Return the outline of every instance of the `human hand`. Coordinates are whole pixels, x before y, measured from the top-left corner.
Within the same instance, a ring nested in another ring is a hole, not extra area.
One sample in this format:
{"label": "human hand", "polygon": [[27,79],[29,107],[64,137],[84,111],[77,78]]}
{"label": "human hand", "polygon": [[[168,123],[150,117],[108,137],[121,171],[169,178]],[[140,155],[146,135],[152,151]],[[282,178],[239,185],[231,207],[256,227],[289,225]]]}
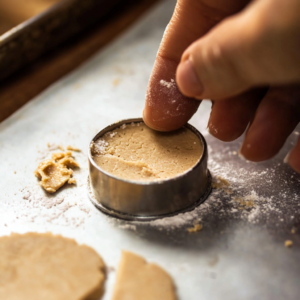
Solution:
{"label": "human hand", "polygon": [[[260,0],[252,2],[247,6],[248,0],[232,0],[179,0],[172,18],[167,28],[158,53],[148,87],[144,112],[144,119],[147,125],[157,130],[166,131],[177,129],[185,124],[197,110],[201,99],[208,98],[214,100],[208,127],[211,134],[224,141],[231,141],[237,138],[248,128],[240,153],[251,161],[259,161],[268,159],[277,153],[300,120],[300,2],[296,0]],[[289,164],[300,173],[300,142],[299,140],[289,157]],[[183,96],[179,91],[175,83],[175,72],[177,85],[182,93],[190,98]]]}

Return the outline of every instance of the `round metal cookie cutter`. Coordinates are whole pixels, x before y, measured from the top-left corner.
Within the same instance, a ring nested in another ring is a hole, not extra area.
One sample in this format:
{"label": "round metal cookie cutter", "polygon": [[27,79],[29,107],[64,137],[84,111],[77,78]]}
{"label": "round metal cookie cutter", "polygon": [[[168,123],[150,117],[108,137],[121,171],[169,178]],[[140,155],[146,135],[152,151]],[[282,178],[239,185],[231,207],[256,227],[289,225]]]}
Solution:
{"label": "round metal cookie cutter", "polygon": [[[192,131],[199,139],[203,146],[203,153],[198,162],[191,168],[184,173],[172,178],[159,181],[136,181],[119,178],[103,170],[97,165],[93,159],[90,148],[88,152],[89,164],[89,178],[88,183],[89,187],[89,198],[94,205],[103,212],[114,217],[129,220],[147,221],[169,216],[192,210],[207,198],[211,190],[211,176],[207,166],[208,153],[205,139],[198,130],[189,124],[184,127]],[[125,124],[138,123],[143,122],[143,118],[137,118],[123,120],[106,127],[102,130],[92,139],[91,143],[96,141],[106,133],[115,129]]]}

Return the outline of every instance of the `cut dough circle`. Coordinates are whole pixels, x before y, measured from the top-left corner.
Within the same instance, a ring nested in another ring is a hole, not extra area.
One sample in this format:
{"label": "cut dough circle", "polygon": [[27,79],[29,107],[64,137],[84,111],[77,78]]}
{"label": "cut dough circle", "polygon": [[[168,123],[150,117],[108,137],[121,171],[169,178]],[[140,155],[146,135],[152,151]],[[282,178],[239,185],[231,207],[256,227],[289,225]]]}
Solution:
{"label": "cut dough circle", "polygon": [[50,234],[28,233],[26,234],[14,234],[0,238],[0,299],[13,300],[98,300],[103,292],[103,284],[105,280],[105,266],[103,261],[99,255],[92,249],[85,245],[78,245],[74,240]]}
{"label": "cut dough circle", "polygon": [[121,261],[118,270],[117,277],[112,300],[175,300],[176,298],[175,288],[171,277],[161,268],[157,265],[152,263],[147,263],[145,259],[133,253],[127,251],[123,251]]}
{"label": "cut dough circle", "polygon": [[169,179],[177,176],[186,172],[196,165],[203,153],[203,146],[198,136],[188,128],[182,128],[178,130],[170,132],[158,132],[151,129],[141,122],[141,123],[124,124],[120,127],[107,133],[96,141],[91,143],[91,153],[96,164],[102,169],[112,175],[125,179],[144,181],[153,181]]}

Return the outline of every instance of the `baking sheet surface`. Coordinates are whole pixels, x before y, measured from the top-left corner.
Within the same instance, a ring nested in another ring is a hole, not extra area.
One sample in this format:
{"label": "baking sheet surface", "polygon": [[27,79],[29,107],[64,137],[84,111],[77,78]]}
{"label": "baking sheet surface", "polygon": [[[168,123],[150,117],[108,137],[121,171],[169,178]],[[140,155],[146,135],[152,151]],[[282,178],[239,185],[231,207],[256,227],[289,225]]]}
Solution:
{"label": "baking sheet surface", "polygon": [[[207,134],[205,129],[210,110],[210,102],[203,102],[200,109],[190,122],[206,136],[209,147],[209,167],[218,185],[206,202],[190,213],[146,223],[120,221],[103,215],[88,200],[86,186],[88,173],[87,152],[89,142],[96,132],[115,121],[126,118],[141,117],[143,109],[146,87],[161,37],[174,9],[175,1],[163,1],[124,34],[78,69],[52,86],[0,125],[0,189],[0,236],[11,232],[48,231],[74,238],[80,243],[86,243],[98,251],[110,268],[104,299],[110,299],[115,276],[122,249],[130,250],[143,256],[149,261],[158,263],[170,273],[176,283],[179,299],[220,299],[224,300],[245,299],[299,299],[300,257],[299,249],[300,211],[299,192],[300,176],[283,163],[283,159],[298,137],[300,129],[295,130],[280,153],[270,161],[258,164],[243,161],[237,154],[241,140],[231,143],[222,143]],[[59,145],[69,145],[83,149],[74,155],[82,167],[73,173],[78,183],[76,187],[67,187],[52,196],[45,194],[39,186],[33,172],[41,159],[49,157]],[[188,234],[187,229],[198,222],[203,225],[203,231]],[[285,240],[293,240],[294,246],[288,250],[284,245]]]}

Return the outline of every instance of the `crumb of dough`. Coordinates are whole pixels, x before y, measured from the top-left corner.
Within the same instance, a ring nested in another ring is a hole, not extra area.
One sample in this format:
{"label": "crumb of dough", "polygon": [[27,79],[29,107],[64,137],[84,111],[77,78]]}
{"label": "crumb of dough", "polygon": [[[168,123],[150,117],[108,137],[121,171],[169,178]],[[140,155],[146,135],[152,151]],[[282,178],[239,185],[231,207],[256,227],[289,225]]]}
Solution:
{"label": "crumb of dough", "polygon": [[294,234],[296,233],[296,228],[293,227],[291,230],[291,233]]}
{"label": "crumb of dough", "polygon": [[217,265],[217,264],[219,261],[219,257],[220,256],[216,255],[212,257],[209,262],[209,265],[212,267],[216,265]]}
{"label": "crumb of dough", "polygon": [[253,208],[255,206],[255,202],[254,201],[250,199],[248,200],[242,197],[233,197],[233,200],[238,203],[239,203],[240,206],[239,209],[249,208]]}
{"label": "crumb of dough", "polygon": [[212,187],[214,189],[222,189],[227,195],[231,195],[233,192],[234,191],[230,188],[230,184],[226,179],[219,176],[213,178]]}
{"label": "crumb of dough", "polygon": [[157,265],[152,263],[147,263],[145,259],[133,253],[127,251],[123,251],[121,261],[117,273],[117,277],[114,289],[112,300],[124,300],[128,299],[133,300],[156,300],[160,299],[167,300],[176,300],[175,288],[172,280],[168,273]]}
{"label": "crumb of dough", "polygon": [[67,182],[71,184],[75,184],[76,180],[72,178],[71,179],[73,172],[71,168],[77,168],[79,167],[78,163],[74,160],[70,151],[62,153],[53,153],[51,159],[45,160],[41,162],[37,168],[34,173],[39,180],[40,180],[40,184],[47,192],[52,193],[56,192],[57,190]]}
{"label": "crumb of dough", "polygon": [[112,83],[113,83],[113,86],[115,86],[119,85],[120,81],[121,80],[117,78],[115,79],[114,79]]}
{"label": "crumb of dough", "polygon": [[78,148],[74,147],[73,147],[69,145],[68,145],[66,149],[71,151],[80,152],[82,151]]}
{"label": "crumb of dough", "polygon": [[223,188],[228,188],[230,186],[229,182],[225,179],[221,177],[216,177],[212,183],[212,188],[216,189]]}
{"label": "crumb of dough", "polygon": [[68,180],[68,184],[76,184],[76,179],[75,178],[71,178]]}
{"label": "crumb of dough", "polygon": [[194,233],[202,230],[203,226],[200,224],[196,224],[192,227],[187,229],[188,232],[190,233]]}
{"label": "crumb of dough", "polygon": [[[58,149],[62,151],[65,151],[63,146],[61,145],[56,145],[56,149]],[[47,147],[49,148],[53,148],[53,145],[49,143],[47,143]]]}
{"label": "crumb of dough", "polygon": [[285,247],[289,247],[288,248],[293,246],[293,242],[290,240],[286,240],[284,244],[285,244]]}
{"label": "crumb of dough", "polygon": [[91,248],[85,245],[79,245],[72,239],[65,238],[61,236],[48,233],[41,234],[37,233],[29,233],[25,234],[14,234],[0,238],[0,299],[11,300],[19,299],[42,300],[64,300],[68,299],[77,300],[97,300],[103,295],[105,276],[105,266],[101,257]]}

